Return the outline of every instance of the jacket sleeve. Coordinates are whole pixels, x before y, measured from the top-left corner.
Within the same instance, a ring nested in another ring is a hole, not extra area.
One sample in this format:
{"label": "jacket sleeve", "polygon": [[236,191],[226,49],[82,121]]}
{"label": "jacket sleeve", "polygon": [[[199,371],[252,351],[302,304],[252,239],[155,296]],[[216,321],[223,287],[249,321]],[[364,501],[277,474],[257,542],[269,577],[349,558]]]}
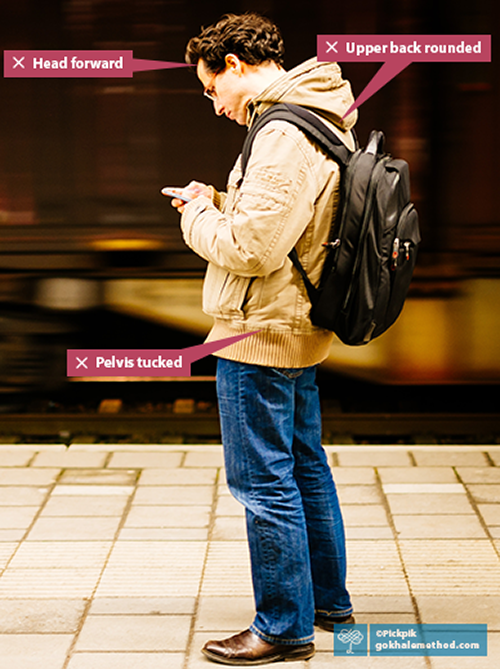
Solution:
{"label": "jacket sleeve", "polygon": [[222,213],[206,198],[198,198],[186,206],[181,221],[181,226],[186,244],[206,260],[233,273],[243,276],[265,276],[282,267],[288,255],[313,217],[315,201],[318,195],[318,187],[314,161],[318,151],[296,127],[277,121],[270,123],[258,133],[255,139],[246,173],[233,205],[228,213]]}

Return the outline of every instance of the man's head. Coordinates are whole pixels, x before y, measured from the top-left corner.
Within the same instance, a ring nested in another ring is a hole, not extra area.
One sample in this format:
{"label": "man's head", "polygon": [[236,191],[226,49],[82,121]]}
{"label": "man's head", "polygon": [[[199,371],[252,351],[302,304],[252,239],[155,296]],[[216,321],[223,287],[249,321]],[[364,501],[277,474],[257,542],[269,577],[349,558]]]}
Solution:
{"label": "man's head", "polygon": [[215,112],[219,115],[223,114],[242,125],[246,123],[246,107],[249,101],[275,79],[283,73],[284,46],[279,30],[269,19],[254,13],[249,13],[242,15],[225,15],[215,24],[202,30],[200,35],[191,39],[186,47],[186,62],[197,66],[197,74],[204,88],[205,94],[213,101]]}

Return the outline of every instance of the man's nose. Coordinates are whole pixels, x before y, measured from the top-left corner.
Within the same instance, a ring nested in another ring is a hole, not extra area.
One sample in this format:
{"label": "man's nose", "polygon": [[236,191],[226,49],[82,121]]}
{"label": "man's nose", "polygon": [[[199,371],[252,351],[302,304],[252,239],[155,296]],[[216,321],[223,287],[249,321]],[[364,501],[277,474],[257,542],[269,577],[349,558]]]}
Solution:
{"label": "man's nose", "polygon": [[224,111],[223,105],[219,104],[218,100],[216,99],[213,100],[214,110],[217,116],[219,116],[223,115]]}

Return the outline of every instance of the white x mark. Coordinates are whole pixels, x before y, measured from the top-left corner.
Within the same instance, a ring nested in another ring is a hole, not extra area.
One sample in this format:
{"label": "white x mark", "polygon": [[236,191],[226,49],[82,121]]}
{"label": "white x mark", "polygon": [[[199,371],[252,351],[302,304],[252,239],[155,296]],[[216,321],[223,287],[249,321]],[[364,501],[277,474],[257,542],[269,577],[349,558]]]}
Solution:
{"label": "white x mark", "polygon": [[89,369],[88,368],[85,363],[88,359],[88,357],[85,357],[82,361],[80,358],[76,357],[77,360],[79,364],[77,365],[76,369],[79,369],[82,365],[85,369]]}
{"label": "white x mark", "polygon": [[334,44],[332,44],[327,41],[326,42],[327,46],[328,44],[327,53],[328,53],[333,50],[335,53],[339,53],[338,52],[336,48],[338,42],[337,40]]}
{"label": "white x mark", "polygon": [[18,58],[14,57],[13,57],[16,62],[12,69],[14,69],[19,66],[24,69],[26,69],[25,68],[22,62],[23,61],[25,57]]}

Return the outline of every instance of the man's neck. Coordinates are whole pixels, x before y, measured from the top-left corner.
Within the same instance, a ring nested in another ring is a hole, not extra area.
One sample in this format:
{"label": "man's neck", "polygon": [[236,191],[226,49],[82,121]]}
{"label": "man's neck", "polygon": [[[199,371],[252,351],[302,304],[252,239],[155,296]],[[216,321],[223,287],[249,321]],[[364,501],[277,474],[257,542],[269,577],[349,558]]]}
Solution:
{"label": "man's neck", "polygon": [[249,69],[249,75],[251,78],[252,98],[258,95],[271,85],[287,71],[282,67],[273,61],[269,61],[252,67],[247,65]]}

